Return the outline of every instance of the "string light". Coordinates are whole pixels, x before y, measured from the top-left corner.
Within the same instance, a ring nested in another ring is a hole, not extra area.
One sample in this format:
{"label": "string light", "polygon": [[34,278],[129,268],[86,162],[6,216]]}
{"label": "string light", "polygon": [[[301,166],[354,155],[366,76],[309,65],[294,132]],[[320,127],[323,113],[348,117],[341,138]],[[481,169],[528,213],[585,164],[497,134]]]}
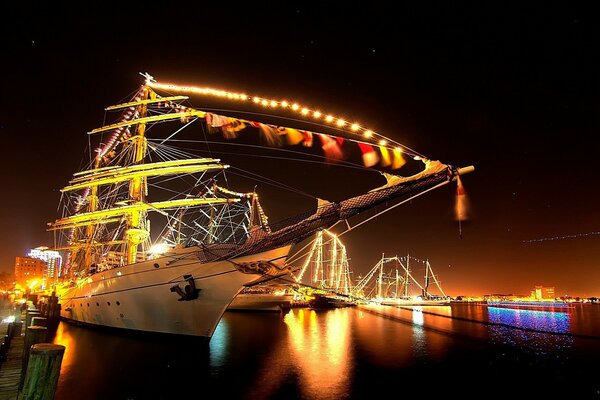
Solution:
{"label": "string light", "polygon": [[[252,97],[245,94],[210,88],[202,87],[181,86],[172,84],[161,83],[149,80],[146,83],[149,87],[176,92],[194,93],[204,95],[208,95],[242,101],[252,100],[254,103],[273,108],[279,107],[293,110],[304,116],[311,116],[316,119],[320,119],[323,114],[320,111],[314,110],[296,103],[291,104],[286,100],[279,101],[271,99],[266,99],[255,96]],[[323,119],[328,123],[334,124],[340,128],[348,126],[352,132],[359,134],[368,139],[374,137],[384,138],[384,136],[364,127],[358,123],[349,124],[345,119],[337,118],[329,114]],[[386,138],[380,140],[379,145],[385,145],[390,141],[397,145],[402,146],[396,142]],[[418,160],[423,159],[417,153],[412,151],[413,159]],[[409,149],[403,146],[404,152]]]}
{"label": "string light", "polygon": [[561,240],[568,239],[577,238],[596,235],[600,235],[600,232],[588,232],[586,233],[582,233],[567,235],[551,237],[542,238],[536,239],[524,240],[521,242],[526,243],[531,243],[547,241]]}

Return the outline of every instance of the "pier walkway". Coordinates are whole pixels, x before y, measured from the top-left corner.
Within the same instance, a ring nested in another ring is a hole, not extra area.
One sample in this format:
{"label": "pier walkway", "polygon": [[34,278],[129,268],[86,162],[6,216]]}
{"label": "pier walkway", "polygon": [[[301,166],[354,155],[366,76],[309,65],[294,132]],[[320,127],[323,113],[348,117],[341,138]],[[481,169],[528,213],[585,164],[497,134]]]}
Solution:
{"label": "pier walkway", "polygon": [[[19,393],[19,385],[21,377],[22,360],[24,341],[24,329],[21,334],[12,338],[6,357],[0,364],[0,400],[14,400],[18,399]],[[0,302],[0,334],[6,335],[9,324],[12,320],[10,317],[20,318],[25,327],[25,314],[21,312],[20,308],[15,308],[15,304],[3,299]],[[7,336],[3,336],[4,341]]]}

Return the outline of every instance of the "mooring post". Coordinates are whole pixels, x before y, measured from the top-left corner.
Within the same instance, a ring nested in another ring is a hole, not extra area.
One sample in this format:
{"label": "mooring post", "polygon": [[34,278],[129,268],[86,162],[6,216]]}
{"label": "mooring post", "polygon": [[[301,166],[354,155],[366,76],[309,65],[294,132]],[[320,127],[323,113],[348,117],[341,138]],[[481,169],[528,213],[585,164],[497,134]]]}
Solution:
{"label": "mooring post", "polygon": [[32,346],[36,344],[46,342],[47,338],[47,328],[42,326],[31,326],[26,329],[22,359],[21,378],[20,380],[19,389],[22,389],[27,368],[30,351]]}
{"label": "mooring post", "polygon": [[43,326],[47,327],[48,326],[46,317],[42,317],[36,316],[37,317],[33,317],[31,321],[31,326]]}
{"label": "mooring post", "polygon": [[65,347],[61,345],[46,343],[42,343],[33,345],[30,352],[30,358],[25,375],[21,399],[26,400],[52,400],[54,397],[60,373],[61,365],[65,349]]}
{"label": "mooring post", "polygon": [[22,321],[15,321],[9,324],[10,329],[7,332],[9,335],[11,339],[15,337],[21,336],[22,332],[22,328],[23,324]]}
{"label": "mooring post", "polygon": [[31,321],[33,317],[41,316],[38,310],[27,310],[26,317],[26,327],[32,326],[31,325]]}

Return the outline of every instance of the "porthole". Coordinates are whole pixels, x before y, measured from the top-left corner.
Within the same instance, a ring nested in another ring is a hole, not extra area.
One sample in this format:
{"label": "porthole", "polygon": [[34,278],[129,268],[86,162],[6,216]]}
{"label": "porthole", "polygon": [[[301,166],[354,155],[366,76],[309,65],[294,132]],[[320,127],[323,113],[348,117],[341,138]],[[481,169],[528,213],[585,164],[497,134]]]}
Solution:
{"label": "porthole", "polygon": [[117,306],[120,306],[120,302],[118,300],[116,303]]}
{"label": "porthole", "polygon": [[82,307],[82,303],[80,303],[80,307]]}
{"label": "porthole", "polygon": [[99,303],[97,301],[96,305],[99,306]]}
{"label": "porthole", "polygon": [[88,302],[87,304],[88,308],[90,305]]}
{"label": "porthole", "polygon": [[157,268],[161,267],[160,266],[158,263],[154,263],[154,267]]}
{"label": "porthole", "polygon": [[110,306],[112,304],[109,302],[107,302],[107,305]]}

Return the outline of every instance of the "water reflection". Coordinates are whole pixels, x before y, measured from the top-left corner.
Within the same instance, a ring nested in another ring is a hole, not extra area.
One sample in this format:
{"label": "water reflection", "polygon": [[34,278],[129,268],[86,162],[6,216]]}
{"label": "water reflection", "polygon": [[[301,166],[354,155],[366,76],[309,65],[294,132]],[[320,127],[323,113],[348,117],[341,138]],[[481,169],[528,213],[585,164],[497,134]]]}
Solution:
{"label": "water reflection", "polygon": [[570,322],[570,313],[558,312],[508,309],[504,308],[488,307],[488,313],[490,322],[500,323],[527,329],[549,332],[555,332],[564,333],[569,332]]}
{"label": "water reflection", "polygon": [[[225,313],[209,345],[193,341],[154,339],[109,334],[60,323],[53,341],[66,347],[56,399],[117,400],[173,399],[178,397],[203,398],[215,393],[221,398],[306,400],[364,398],[389,396],[390,387],[398,387],[402,393],[419,388],[426,395],[463,396],[477,393],[473,387],[478,383],[509,382],[513,385],[494,386],[494,393],[514,397],[514,387],[518,384],[531,389],[527,394],[550,394],[549,398],[556,398],[558,392],[531,383],[544,380],[565,382],[578,381],[576,387],[589,396],[590,390],[600,390],[595,369],[583,367],[596,362],[600,353],[600,341],[573,339],[567,332],[580,325],[577,314],[531,312],[526,310],[488,309],[484,306],[453,305],[451,312],[446,308],[405,309],[380,306],[327,310],[293,309],[284,316],[277,313]],[[592,315],[585,318],[586,325],[600,319],[600,315]],[[532,332],[524,329],[553,330],[553,334]],[[576,390],[569,386],[569,399]],[[583,313],[597,310],[586,308]]]}
{"label": "water reflection", "polygon": [[[488,307],[488,317],[490,322],[507,326],[491,325],[490,330],[492,339],[497,343],[513,346],[518,346],[541,353],[545,353],[551,350],[570,348],[573,344],[573,339],[569,334],[571,313],[543,311],[522,310]],[[555,334],[541,333],[550,332]],[[522,328],[517,329],[511,327]]]}
{"label": "water reflection", "polygon": [[220,321],[210,341],[210,362],[211,366],[216,367],[223,367],[227,356],[227,345],[230,341],[229,323],[227,319],[225,318]]}
{"label": "water reflection", "polygon": [[178,382],[195,378],[202,375],[207,366],[207,346],[202,346],[195,340],[190,341],[184,340],[179,341],[112,334],[67,324],[61,321],[51,342],[66,346],[55,399],[59,400],[84,399],[88,400],[101,399],[161,399],[172,398],[174,387]]}
{"label": "water reflection", "polygon": [[412,322],[418,325],[421,326],[424,324],[424,317],[422,311],[422,307],[414,307],[412,313]]}
{"label": "water reflection", "polygon": [[60,374],[64,376],[65,373],[69,374],[69,370],[73,367],[74,359],[73,355],[77,352],[78,343],[72,335],[70,331],[65,326],[65,324],[59,324],[56,330],[53,342],[60,345],[64,346],[65,350],[62,361]]}
{"label": "water reflection", "polygon": [[444,335],[434,334],[434,332],[438,332],[450,334],[452,333],[452,318],[451,320],[452,311],[450,306],[425,306],[427,307],[415,307],[415,311],[418,308],[423,316],[423,325],[429,328],[426,339],[429,358],[438,359],[442,359],[448,348],[448,337]]}
{"label": "water reflection", "polygon": [[307,309],[296,309],[286,314],[284,321],[289,331],[288,349],[294,368],[300,379],[300,389],[305,397],[316,398],[341,398],[346,396],[349,390],[350,368],[353,362],[353,353],[350,344],[349,313],[341,309],[332,310],[322,313]]}

